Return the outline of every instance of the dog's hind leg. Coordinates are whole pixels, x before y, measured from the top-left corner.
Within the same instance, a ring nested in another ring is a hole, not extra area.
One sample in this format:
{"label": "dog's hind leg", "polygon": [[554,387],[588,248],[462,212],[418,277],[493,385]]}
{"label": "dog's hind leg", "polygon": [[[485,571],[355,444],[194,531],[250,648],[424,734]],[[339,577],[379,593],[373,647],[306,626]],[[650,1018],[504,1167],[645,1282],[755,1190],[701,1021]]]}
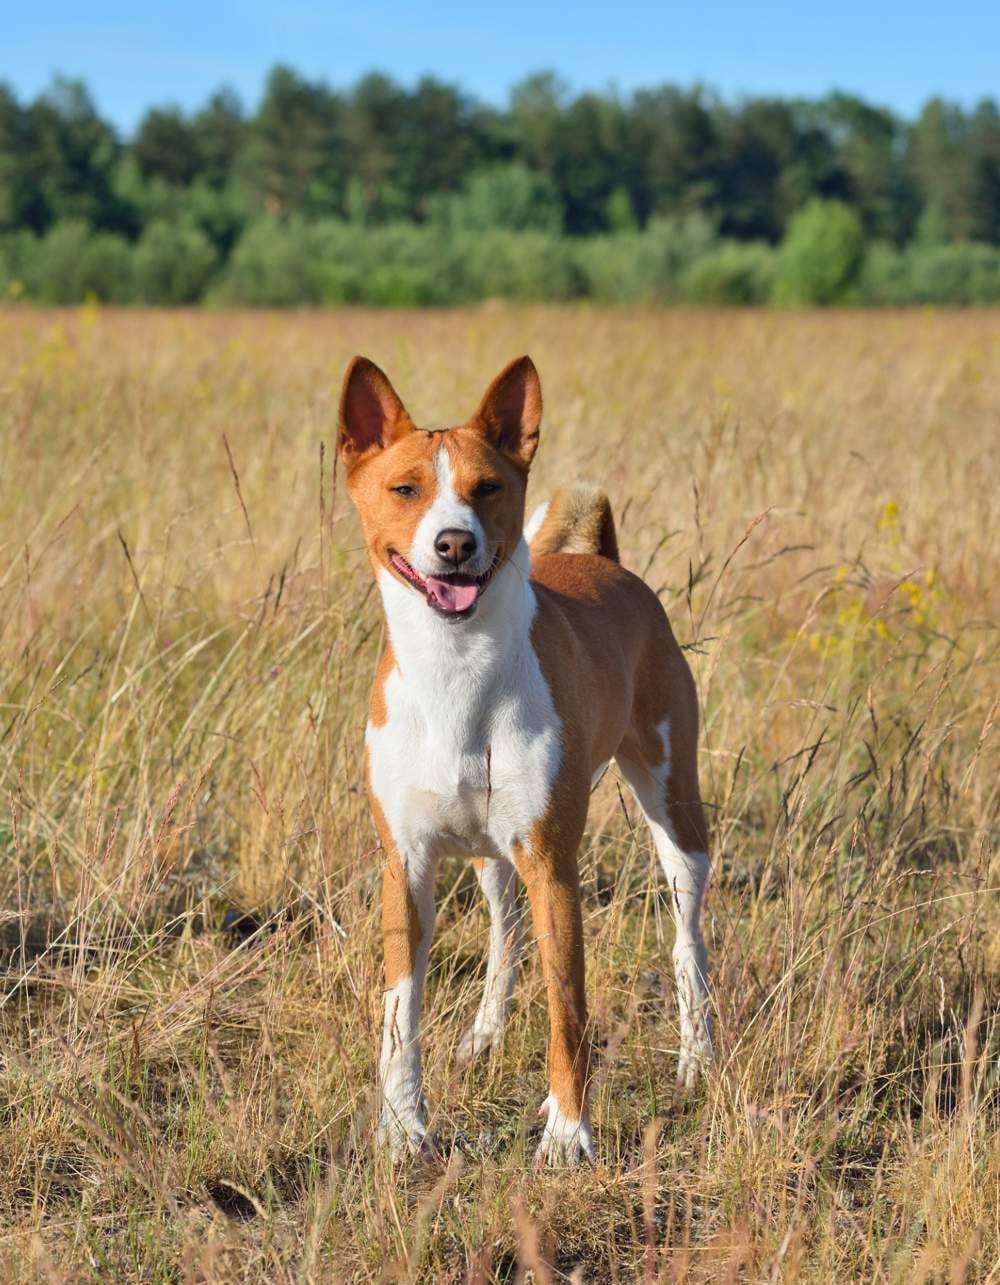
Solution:
{"label": "dog's hind leg", "polygon": [[459,1065],[466,1065],[479,1056],[487,1053],[500,1038],[505,1027],[522,947],[522,915],[517,896],[517,874],[511,862],[502,858],[473,860],[479,884],[489,905],[490,921],[487,969],[483,996],[474,1022],[459,1043],[456,1058]]}
{"label": "dog's hind leg", "polygon": [[689,736],[672,752],[669,720],[665,719],[655,726],[646,728],[642,736],[631,735],[616,757],[620,770],[630,786],[648,822],[669,890],[677,930],[673,954],[680,1018],[680,1052],[677,1075],[679,1083],[690,1088],[711,1056],[711,1047],[707,952],[702,932],[702,912],[709,871],[707,835],[697,781],[694,746]]}

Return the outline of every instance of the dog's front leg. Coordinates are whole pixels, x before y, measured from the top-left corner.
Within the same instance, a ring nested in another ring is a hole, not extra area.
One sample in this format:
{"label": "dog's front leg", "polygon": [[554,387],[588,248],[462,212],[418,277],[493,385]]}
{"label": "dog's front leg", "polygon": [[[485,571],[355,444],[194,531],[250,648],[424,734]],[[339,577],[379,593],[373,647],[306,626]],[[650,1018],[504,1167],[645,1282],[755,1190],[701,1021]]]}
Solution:
{"label": "dog's front leg", "polygon": [[587,1087],[589,1048],[581,903],[576,854],[577,842],[547,843],[542,839],[523,849],[516,864],[526,884],[546,982],[549,1017],[549,1093],[541,1109],[546,1125],[535,1157],[538,1164],[577,1164],[582,1157],[595,1160],[594,1143],[587,1108]]}
{"label": "dog's front leg", "polygon": [[428,1146],[419,1031],[420,1012],[435,915],[433,862],[423,853],[400,855],[386,843],[389,857],[383,880],[383,931],[385,986],[385,1005],[380,1064],[380,1084],[382,1099],[379,1133],[380,1139],[389,1144],[394,1159],[408,1152],[416,1153]]}

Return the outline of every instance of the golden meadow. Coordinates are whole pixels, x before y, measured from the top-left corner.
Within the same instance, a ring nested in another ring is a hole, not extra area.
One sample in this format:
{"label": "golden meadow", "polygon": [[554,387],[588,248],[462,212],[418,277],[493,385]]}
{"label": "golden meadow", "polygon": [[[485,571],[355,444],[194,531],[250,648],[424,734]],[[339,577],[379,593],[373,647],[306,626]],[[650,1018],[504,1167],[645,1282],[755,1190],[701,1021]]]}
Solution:
{"label": "golden meadow", "polygon": [[[425,312],[245,313],[44,312],[0,311],[0,944],[0,1277],[25,1280],[877,1280],[997,1280],[1000,1242],[997,667],[1000,318],[990,313],[712,313],[543,308]],[[464,863],[444,867],[426,1021],[426,1064],[434,1127],[453,1151],[447,1165],[392,1170],[374,1143],[372,1109],[380,999],[378,852],[363,793],[362,730],[382,624],[360,537],[333,462],[338,384],[349,356],[364,351],[385,367],[420,423],[464,419],[495,370],[522,350],[537,360],[548,405],[530,499],[577,475],[602,482],[615,504],[625,562],[658,590],[696,672],[704,713],[700,771],[712,821],[714,874],[706,925],[717,1000],[718,1066],[689,1100],[673,1095],[678,1020],[669,976],[672,928],[649,839],[611,772],[595,792],[582,861],[589,989],[598,1055],[592,1096],[601,1163],[593,1172],[535,1174],[529,1161],[544,1084],[544,996],[536,954],[529,951],[505,1045],[487,1064],[459,1073],[451,1055],[480,987],[488,918]]]}

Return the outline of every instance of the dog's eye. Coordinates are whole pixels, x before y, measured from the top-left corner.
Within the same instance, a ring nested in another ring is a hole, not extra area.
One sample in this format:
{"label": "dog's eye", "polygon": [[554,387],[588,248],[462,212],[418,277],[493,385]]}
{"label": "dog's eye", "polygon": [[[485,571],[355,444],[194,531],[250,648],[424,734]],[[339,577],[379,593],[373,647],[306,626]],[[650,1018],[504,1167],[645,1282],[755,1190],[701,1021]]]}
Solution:
{"label": "dog's eye", "polygon": [[474,498],[483,498],[496,493],[502,489],[500,483],[494,480],[489,479],[485,479],[476,485],[473,491]]}
{"label": "dog's eye", "polygon": [[397,486],[393,486],[388,489],[393,492],[405,498],[412,498],[418,495],[417,488],[409,484],[402,484]]}

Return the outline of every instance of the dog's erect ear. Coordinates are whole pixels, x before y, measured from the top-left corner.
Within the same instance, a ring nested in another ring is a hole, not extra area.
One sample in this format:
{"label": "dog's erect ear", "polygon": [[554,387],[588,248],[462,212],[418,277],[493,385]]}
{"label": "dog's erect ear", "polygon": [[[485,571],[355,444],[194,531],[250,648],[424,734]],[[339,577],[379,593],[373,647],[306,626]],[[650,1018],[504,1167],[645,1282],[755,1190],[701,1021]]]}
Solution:
{"label": "dog's erect ear", "polygon": [[348,468],[370,450],[385,448],[413,429],[413,422],[384,372],[366,357],[356,356],[350,364],[345,377],[339,412],[338,446]]}
{"label": "dog's erect ear", "polygon": [[486,435],[491,443],[525,468],[529,466],[537,448],[542,410],[542,396],[538,373],[529,356],[523,356],[511,362],[491,384],[470,424]]}

